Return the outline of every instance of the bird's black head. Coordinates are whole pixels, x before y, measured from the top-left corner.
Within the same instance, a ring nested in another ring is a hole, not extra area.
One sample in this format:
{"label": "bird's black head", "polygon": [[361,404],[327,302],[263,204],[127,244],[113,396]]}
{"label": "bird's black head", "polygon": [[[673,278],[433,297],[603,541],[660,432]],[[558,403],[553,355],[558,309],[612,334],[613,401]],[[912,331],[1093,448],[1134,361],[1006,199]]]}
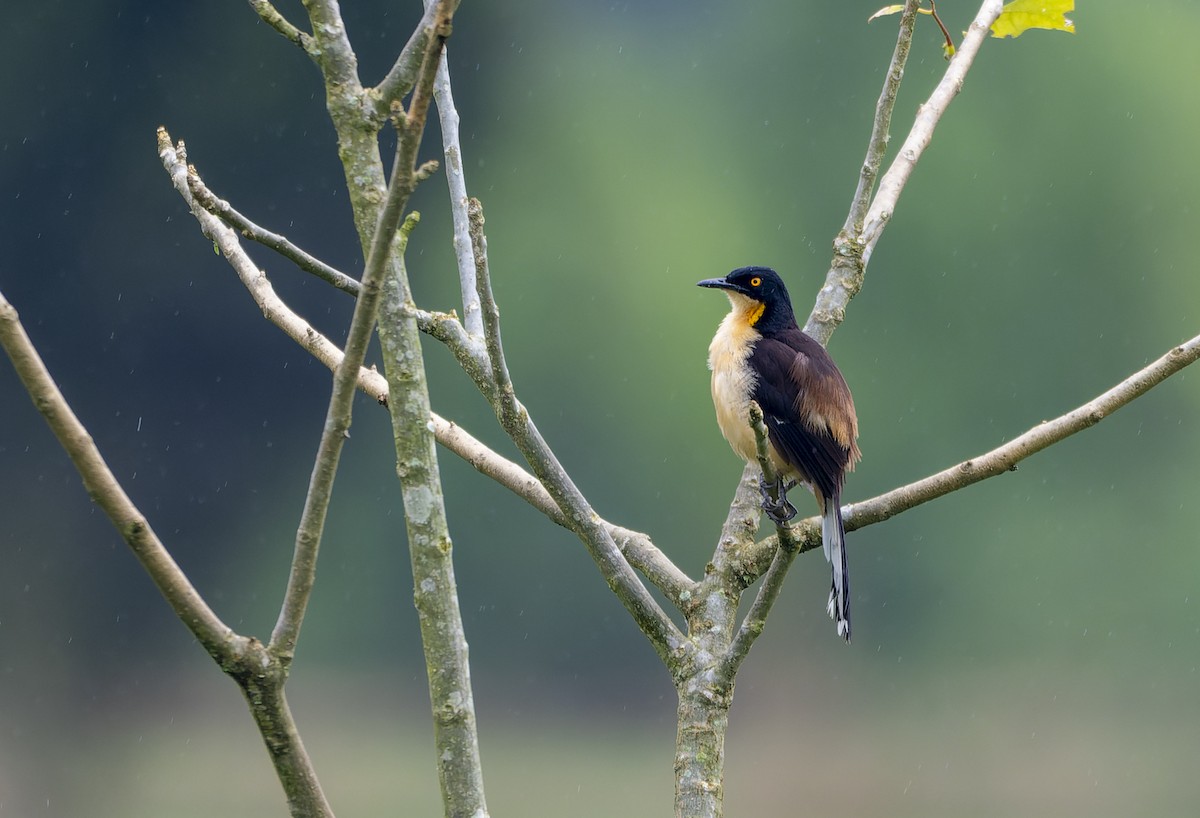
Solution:
{"label": "bird's black head", "polygon": [[743,312],[750,325],[763,332],[796,325],[789,295],[783,281],[773,269],[759,266],[737,268],[723,278],[709,279],[698,282],[698,286],[725,290],[735,310]]}

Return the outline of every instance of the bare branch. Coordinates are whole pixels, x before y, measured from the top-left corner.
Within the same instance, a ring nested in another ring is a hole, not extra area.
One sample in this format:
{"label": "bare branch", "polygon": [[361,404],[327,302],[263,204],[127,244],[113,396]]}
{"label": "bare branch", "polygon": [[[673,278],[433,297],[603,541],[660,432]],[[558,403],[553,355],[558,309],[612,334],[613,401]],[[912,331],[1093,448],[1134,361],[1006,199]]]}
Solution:
{"label": "bare branch", "polygon": [[284,692],[288,668],[256,641],[255,645],[262,659],[256,666],[248,664],[231,673],[241,689],[285,791],[290,815],[299,818],[334,818],[334,814],[323,792],[296,725]]}
{"label": "bare branch", "polygon": [[57,387],[21,325],[18,314],[0,292],[0,344],[9,355],[23,384],[77,469],[88,492],[113,523],[182,622],[224,671],[239,681],[257,721],[294,815],[327,818],[333,816],[293,721],[280,687],[287,672],[258,640],[236,634],[209,608],[113,475],[93,441]]}
{"label": "bare branch", "polygon": [[910,49],[917,13],[922,0],[907,0],[900,21],[897,41],[877,104],[867,150],[849,212],[837,241],[843,241],[862,233],[862,224],[869,206],[876,179],[890,140],[890,123]]}
{"label": "bare branch", "polygon": [[389,390],[397,474],[400,479],[414,589],[414,603],[419,616],[434,723],[439,776],[446,815],[487,817],[468,657],[453,562],[453,544],[447,519],[435,437],[429,424],[431,409],[424,361],[404,256],[408,237],[417,220],[407,219],[385,286],[379,314],[379,336]]}
{"label": "bare branch", "polygon": [[251,6],[261,19],[287,39],[308,52],[312,44],[312,39],[310,35],[300,30],[286,19],[274,6],[269,0],[248,0]]}
{"label": "bare branch", "polygon": [[332,394],[297,536],[294,556],[285,599],[269,647],[287,659],[293,654],[315,578],[317,556],[340,454],[351,423],[352,405],[358,377],[374,327],[390,257],[407,201],[415,186],[415,159],[423,131],[441,41],[437,40],[427,48],[419,82],[407,116],[405,129],[397,144],[392,174],[367,258],[342,360],[334,373]]}
{"label": "bare branch", "polygon": [[[177,191],[182,196],[200,225],[203,234],[213,242],[241,280],[266,318],[281,328],[301,346],[330,369],[335,370],[343,360],[342,350],[326,338],[292,310],[278,297],[265,273],[257,267],[241,245],[236,232],[213,214],[194,203],[188,175],[196,175],[196,170],[182,163],[165,130],[159,129],[160,155]],[[360,369],[359,384],[362,390],[381,403],[387,403],[387,388],[383,377],[372,370]]]}
{"label": "bare branch", "polygon": [[470,226],[469,207],[459,130],[459,115],[454,103],[447,60],[444,53],[434,84],[434,93],[440,119],[453,226],[453,243],[459,274],[463,305],[463,321],[467,332],[473,336],[483,336],[483,322],[476,282],[476,258]]}
{"label": "bare branch", "polygon": [[[241,235],[275,251],[301,269],[325,281],[341,291],[357,297],[361,289],[359,281],[300,248],[283,235],[277,234],[255,223],[223,199],[218,198],[203,181],[194,167],[189,165],[187,181],[196,202],[202,207],[236,229]],[[469,338],[455,314],[417,310],[416,315],[420,330],[442,341],[456,356],[463,367],[468,370],[481,362],[485,365],[481,377],[490,378],[490,368],[481,338]],[[472,267],[471,284],[474,288],[474,272]]]}
{"label": "bare branch", "polygon": [[866,215],[860,240],[862,245],[863,265],[868,264],[872,252],[894,209],[900,195],[918,161],[931,140],[934,129],[952,101],[962,89],[965,77],[992,25],[1002,9],[1002,0],[985,0],[964,38],[962,44],[950,62],[943,77],[926,102],[919,108],[913,126],[888,170],[879,182],[879,190]]}
{"label": "bare branch", "polygon": [[536,427],[525,408],[516,397],[509,375],[500,335],[499,311],[492,292],[483,225],[482,209],[477,200],[473,200],[472,237],[475,250],[476,280],[483,317],[484,335],[494,379],[493,389],[485,393],[491,401],[502,426],[518,448],[535,474],[571,523],[570,527],[582,541],[610,587],[633,617],[669,668],[678,660],[676,654],[687,645],[684,636],[649,593],[620,551],[608,530],[574,483]]}
{"label": "bare branch", "polygon": [[[933,131],[953,99],[961,89],[967,73],[1002,6],[1002,0],[984,0],[959,49],[947,67],[945,74],[928,99],[919,109],[909,133],[889,168],[879,182],[879,188],[863,219],[863,227],[847,235],[845,227],[835,242],[835,257],[804,328],[805,332],[823,344],[827,343],[834,330],[843,320],[846,306],[862,286],[863,277],[873,251],[917,162],[930,142]],[[861,176],[848,223],[855,222],[864,180]],[[882,96],[887,95],[892,76],[890,72]],[[901,40],[897,44],[897,55],[904,37],[902,28]],[[906,2],[906,17],[912,3]]]}
{"label": "bare branch", "polygon": [[207,187],[193,168],[189,168],[187,180],[196,202],[207,211],[217,216],[238,230],[241,235],[273,250],[294,263],[298,268],[322,279],[336,288],[357,296],[361,289],[358,280],[334,268],[303,250],[286,238],[258,225],[232,207],[228,201],[219,198]]}
{"label": "bare branch", "polygon": [[499,310],[492,294],[486,237],[483,230],[485,222],[482,206],[478,199],[471,199],[467,206],[470,237],[475,265],[474,277],[480,301],[485,345],[491,367],[494,393],[488,397],[494,402],[508,398],[514,399],[512,383],[503,352],[500,329]]}
{"label": "bare branch", "polygon": [[[846,531],[855,530],[887,519],[912,508],[991,477],[1015,470],[1019,462],[1044,449],[1094,425],[1200,358],[1200,335],[1177,347],[1092,400],[1067,413],[1049,421],[1045,421],[1005,444],[988,452],[932,475],[873,498],[843,507]],[[792,527],[803,552],[820,546],[819,520],[811,517]],[[747,570],[763,569],[776,547],[777,538],[770,537],[756,545],[753,553],[747,555]]]}
{"label": "bare branch", "polygon": [[357,70],[357,59],[348,37],[337,0],[303,0],[309,18],[313,44],[308,50],[310,54],[317,63],[325,79],[326,88],[336,87],[340,93],[335,99],[331,94],[327,101],[327,108],[357,107],[361,100],[363,91]]}
{"label": "bare branch", "polygon": [[89,495],[112,522],[176,614],[211,656],[220,663],[232,661],[246,652],[250,640],[233,632],[206,603],[171,556],[142,513],[128,496],[108,466],[87,430],[79,420],[57,386],[21,324],[17,311],[0,292],[0,340],[27,392],[74,464]]}
{"label": "bare branch", "polygon": [[386,117],[390,112],[393,103],[399,103],[414,87],[420,66],[430,38],[434,34],[436,3],[429,0],[425,4],[425,12],[410,38],[401,51],[392,67],[382,81],[369,92],[379,117]]}

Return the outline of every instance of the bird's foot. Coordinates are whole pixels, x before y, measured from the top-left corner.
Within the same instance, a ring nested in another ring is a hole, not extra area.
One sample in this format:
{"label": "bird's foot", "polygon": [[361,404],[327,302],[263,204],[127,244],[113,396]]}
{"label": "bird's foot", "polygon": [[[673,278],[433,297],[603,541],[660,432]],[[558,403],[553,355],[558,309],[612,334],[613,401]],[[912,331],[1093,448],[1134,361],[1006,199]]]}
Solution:
{"label": "bird's foot", "polygon": [[796,485],[796,481],[786,481],[780,479],[772,483],[760,479],[759,485],[762,501],[762,509],[775,524],[782,525],[794,518],[798,514],[797,510],[787,499],[786,494],[788,490]]}

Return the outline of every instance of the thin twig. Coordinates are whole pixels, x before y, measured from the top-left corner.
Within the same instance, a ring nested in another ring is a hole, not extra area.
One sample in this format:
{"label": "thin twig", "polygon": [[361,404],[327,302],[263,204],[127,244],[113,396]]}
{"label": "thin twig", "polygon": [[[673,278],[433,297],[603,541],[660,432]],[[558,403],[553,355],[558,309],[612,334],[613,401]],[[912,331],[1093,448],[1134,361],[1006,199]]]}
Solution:
{"label": "thin twig", "polygon": [[582,541],[611,589],[630,613],[668,667],[672,666],[687,643],[679,629],[655,601],[614,542],[612,536],[563,467],[516,396],[510,380],[500,335],[499,310],[492,291],[481,208],[476,207],[477,215],[471,220],[476,264],[476,280],[482,310],[484,335],[494,378],[494,389],[489,396],[502,426],[518,448],[535,474],[571,523],[571,528]]}
{"label": "thin twig", "polygon": [[[255,223],[223,199],[218,198],[203,181],[194,167],[189,165],[187,181],[196,202],[206,210],[232,226],[243,236],[273,250],[296,265],[299,269],[320,278],[341,291],[357,297],[361,289],[360,282],[300,248],[283,235],[275,233]],[[421,331],[442,341],[456,356],[464,368],[474,365],[481,357],[486,363],[486,355],[481,338],[468,337],[464,328],[454,314],[416,309],[416,316]],[[490,378],[490,369],[483,374]],[[472,269],[472,287],[475,276]]]}
{"label": "thin twig", "polygon": [[844,240],[861,233],[863,220],[868,209],[876,180],[890,139],[890,128],[892,115],[910,50],[917,13],[922,0],[907,0],[900,20],[897,40],[876,107],[867,150],[849,211],[838,240]]}
{"label": "thin twig", "polygon": [[[883,521],[912,508],[991,477],[1015,470],[1019,462],[1044,449],[1094,425],[1200,358],[1200,335],[1177,347],[1092,400],[1052,420],[1040,423],[1002,446],[937,473],[869,499],[843,507],[843,514],[846,530],[850,531]],[[812,550],[820,546],[819,518],[810,518],[792,526],[794,536],[801,542],[800,551]],[[776,548],[777,537],[769,537],[755,546],[752,553],[747,553],[747,570],[765,569],[767,560]]]}
{"label": "thin twig", "polygon": [[248,0],[251,6],[261,19],[287,39],[309,53],[312,42],[312,36],[302,31],[287,20],[274,6],[269,0]]}
{"label": "thin twig", "polygon": [[879,182],[879,189],[866,215],[861,236],[863,264],[867,265],[874,248],[893,212],[900,195],[918,161],[931,140],[934,129],[963,85],[965,77],[1002,8],[1002,0],[984,0],[961,45],[947,67],[945,74],[928,99],[918,110],[913,126],[889,168]]}
{"label": "thin twig", "polygon": [[481,202],[477,199],[471,199],[466,206],[469,223],[469,235],[475,265],[474,278],[481,307],[482,329],[492,373],[492,384],[496,392],[488,396],[493,402],[497,400],[513,399],[513,387],[502,348],[499,310],[492,292],[486,238],[484,231],[485,220]]}
{"label": "thin twig", "polygon": [[846,306],[861,288],[870,257],[912,171],[930,140],[935,127],[960,89],[991,24],[1000,12],[1003,0],[985,0],[960,47],[928,100],[919,108],[911,129],[889,168],[879,181],[878,190],[864,214],[860,213],[862,196],[869,193],[868,179],[879,169],[869,170],[872,158],[877,154],[880,160],[887,140],[887,130],[880,118],[881,111],[891,112],[900,77],[896,69],[902,70],[912,36],[912,0],[907,0],[897,45],[876,113],[871,142],[848,218],[836,240],[833,262],[804,327],[805,332],[823,344],[827,344],[831,335],[844,318]]}
{"label": "thin twig", "polygon": [[188,182],[196,202],[202,207],[234,227],[244,236],[276,252],[293,263],[302,270],[322,279],[336,288],[357,296],[361,288],[357,280],[331,266],[300,248],[284,236],[277,234],[258,225],[230,205],[228,201],[218,198],[204,183],[194,169],[189,168]]}
{"label": "thin twig", "polygon": [[[483,336],[483,321],[476,284],[476,258],[469,221],[469,207],[459,130],[459,115],[454,103],[449,72],[447,56],[444,52],[434,84],[434,93],[440,120],[444,150],[446,174],[453,224],[453,243],[459,274],[463,306],[463,322],[468,333],[474,336]],[[427,0],[427,5],[432,5],[431,0]]]}
{"label": "thin twig", "polygon": [[951,58],[956,50],[953,39],[938,13],[935,0],[930,0],[930,15],[937,25],[943,35],[944,41],[944,50],[947,59]]}

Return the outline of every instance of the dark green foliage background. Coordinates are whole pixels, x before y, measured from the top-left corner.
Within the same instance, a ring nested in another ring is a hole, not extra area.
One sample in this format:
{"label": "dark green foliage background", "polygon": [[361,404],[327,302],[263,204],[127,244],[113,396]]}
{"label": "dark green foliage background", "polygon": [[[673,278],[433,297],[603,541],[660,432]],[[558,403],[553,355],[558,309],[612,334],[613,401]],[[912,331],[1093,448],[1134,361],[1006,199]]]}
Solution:
{"label": "dark green foliage background", "polygon": [[[850,197],[894,33],[894,19],[864,24],[874,5],[852,2],[462,4],[450,50],[471,191],[485,202],[492,267],[514,379],[544,433],[602,515],[648,533],[690,573],[702,572],[740,469],[712,422],[703,356],[724,302],[693,283],[749,262],[777,266],[803,310],[817,290]],[[799,560],[769,629],[742,673],[729,741],[728,814],[736,816],[838,811],[851,815],[1187,815],[1199,806],[1196,684],[1200,642],[1197,375],[1184,373],[1101,425],[1022,464],[1019,470],[850,536],[856,640],[844,649],[824,614],[826,568],[816,554]],[[362,265],[316,70],[241,3],[46,3],[7,8],[0,66],[0,281],[68,397],[165,542],[228,623],[261,637],[273,624],[328,392],[328,374],[266,322],[185,211],[157,162],[153,128],[166,124],[216,192],[259,221],[352,273]],[[905,194],[832,350],[856,393],[865,459],[848,484],[848,500],[868,497],[986,450],[1100,392],[1200,329],[1194,210],[1198,7],[1180,0],[1137,11],[1087,3],[1076,36],[1035,32],[1014,41],[989,41]],[[5,363],[0,371],[0,811],[17,815],[284,815],[283,799],[236,693],[172,616],[80,483]],[[675,713],[668,679],[575,540],[444,452],[443,465],[492,806],[496,815],[653,815],[669,811]],[[339,814],[438,814],[424,682],[386,414],[362,399],[335,494],[316,592],[289,691],[308,744]],[[441,176],[421,188],[408,266],[421,305],[448,310],[457,299]],[[346,2],[344,10],[367,83],[383,75],[419,13],[418,3]],[[432,341],[427,355],[434,407],[512,457],[486,406]],[[340,338],[349,318],[349,299],[255,249],[279,291],[322,330]],[[922,18],[893,131],[897,140],[944,67],[935,29]],[[941,4],[951,31],[966,29],[972,5]]]}

